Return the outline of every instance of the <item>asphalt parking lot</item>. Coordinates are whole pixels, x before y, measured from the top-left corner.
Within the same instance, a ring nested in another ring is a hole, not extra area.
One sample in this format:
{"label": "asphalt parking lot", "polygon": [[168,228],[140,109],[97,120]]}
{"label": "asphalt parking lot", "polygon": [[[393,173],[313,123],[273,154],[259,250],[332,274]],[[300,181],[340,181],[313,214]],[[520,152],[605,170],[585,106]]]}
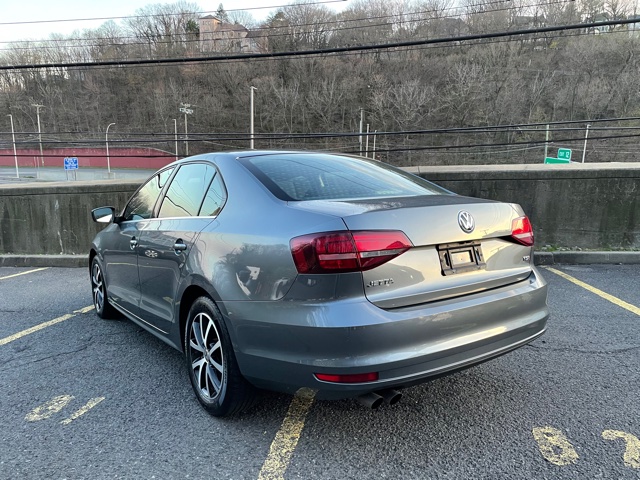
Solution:
{"label": "asphalt parking lot", "polygon": [[297,397],[265,392],[258,406],[237,418],[219,420],[205,414],[192,393],[181,355],[127,320],[101,321],[92,310],[88,269],[0,268],[0,439],[0,478],[106,478],[359,479],[364,478],[469,479],[531,479],[640,478],[640,268],[636,265],[600,265],[596,266],[556,266],[542,271],[550,286],[549,302],[552,315],[547,333],[532,344],[480,366],[406,390],[400,403],[371,412],[354,401],[320,402],[301,394]]}

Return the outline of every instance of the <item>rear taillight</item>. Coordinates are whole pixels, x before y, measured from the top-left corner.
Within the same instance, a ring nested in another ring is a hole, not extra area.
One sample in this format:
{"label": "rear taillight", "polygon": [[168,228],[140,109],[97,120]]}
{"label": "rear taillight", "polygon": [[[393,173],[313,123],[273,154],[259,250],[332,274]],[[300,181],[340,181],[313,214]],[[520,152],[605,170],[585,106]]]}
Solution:
{"label": "rear taillight", "polygon": [[311,274],[322,273],[339,273],[370,270],[400,255],[413,246],[404,233],[400,231],[343,231],[339,232],[330,232],[307,235],[295,238],[289,241],[294,262],[299,273]]}
{"label": "rear taillight", "polygon": [[511,236],[514,240],[523,245],[528,246],[533,246],[534,242],[534,236],[532,227],[528,217],[525,216],[514,219],[512,222],[512,231]]}

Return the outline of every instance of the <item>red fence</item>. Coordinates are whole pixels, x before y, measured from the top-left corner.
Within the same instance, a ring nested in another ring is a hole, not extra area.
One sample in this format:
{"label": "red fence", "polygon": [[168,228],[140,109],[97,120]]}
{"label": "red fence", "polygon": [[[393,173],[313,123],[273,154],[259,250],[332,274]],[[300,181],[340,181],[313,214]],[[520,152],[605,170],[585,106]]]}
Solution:
{"label": "red fence", "polygon": [[[86,167],[107,168],[106,148],[66,148],[54,149],[48,148],[43,150],[43,154],[41,158],[39,149],[17,149],[17,158],[19,167],[33,167],[37,165],[41,167],[64,167],[64,157],[77,157],[80,168]],[[145,169],[157,169],[175,160],[175,156],[170,153],[151,148],[116,148],[109,148],[109,162],[112,169],[126,168]],[[0,149],[0,166],[14,166],[15,162],[13,149]]]}

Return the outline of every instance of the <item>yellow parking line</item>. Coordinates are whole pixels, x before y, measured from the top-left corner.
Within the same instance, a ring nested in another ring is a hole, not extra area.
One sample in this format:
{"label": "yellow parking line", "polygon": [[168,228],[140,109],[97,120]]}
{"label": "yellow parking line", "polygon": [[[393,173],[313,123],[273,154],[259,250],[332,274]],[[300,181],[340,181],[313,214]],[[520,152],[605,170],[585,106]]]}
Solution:
{"label": "yellow parking line", "polygon": [[70,417],[66,419],[61,421],[60,424],[67,425],[73,421],[86,413],[105,399],[105,397],[97,397],[91,399],[81,408],[77,411],[73,413]]}
{"label": "yellow parking line", "polygon": [[47,419],[59,412],[71,402],[74,398],[74,396],[68,395],[59,395],[44,404],[35,408],[25,416],[25,421],[33,422]]}
{"label": "yellow parking line", "polygon": [[289,464],[301,434],[307,414],[313,403],[315,392],[306,388],[302,388],[297,392],[290,405],[286,416],[270,447],[269,453],[258,476],[258,480],[283,480],[285,472]]}
{"label": "yellow parking line", "polygon": [[44,268],[40,268],[19,273],[10,275],[4,277],[0,277],[0,280],[3,280],[12,278],[40,271],[48,269],[50,267],[42,267]]}
{"label": "yellow parking line", "polygon": [[623,457],[623,459],[625,466],[636,469],[640,469],[640,439],[633,435],[622,431],[612,430],[606,430],[602,432],[602,438],[609,440],[615,440],[622,439],[625,443],[626,448]]}
{"label": "yellow parking line", "polygon": [[42,323],[7,337],[0,339],[0,346],[5,345],[11,342],[38,331],[77,316],[79,314],[86,313],[94,308],[93,306],[89,306],[81,309],[77,310],[72,314],[66,314],[49,321]]}
{"label": "yellow parking line", "polygon": [[592,286],[556,269],[549,267],[545,267],[546,269],[575,284],[617,305],[639,316],[640,316],[640,308],[624,301],[599,289]]}
{"label": "yellow parking line", "polygon": [[550,426],[544,427],[535,427],[532,431],[534,438],[538,444],[539,449],[544,458],[551,463],[558,466],[563,466],[573,464],[578,460],[579,456],[575,449],[563,432]]}

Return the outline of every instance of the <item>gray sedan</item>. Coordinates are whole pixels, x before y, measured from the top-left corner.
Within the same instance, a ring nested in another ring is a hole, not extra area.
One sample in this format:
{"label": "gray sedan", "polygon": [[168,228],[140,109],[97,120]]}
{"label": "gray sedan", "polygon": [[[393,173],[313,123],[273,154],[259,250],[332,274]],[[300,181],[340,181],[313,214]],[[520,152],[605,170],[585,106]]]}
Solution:
{"label": "gray sedan", "polygon": [[109,206],[93,210],[93,220],[108,224],[94,239],[90,252],[91,285],[97,314],[104,318],[121,314],[185,354],[190,379],[198,400],[212,416],[231,415],[253,404],[257,387],[292,392],[304,386],[317,391],[316,397],[330,399],[356,397],[371,407],[398,401],[400,389],[483,362],[531,342],[545,331],[548,316],[546,284],[532,263],[533,230],[519,205],[459,196],[418,177],[382,163],[363,158],[307,152],[246,151],[200,155],[174,162],[157,172],[137,190],[121,213]]}

